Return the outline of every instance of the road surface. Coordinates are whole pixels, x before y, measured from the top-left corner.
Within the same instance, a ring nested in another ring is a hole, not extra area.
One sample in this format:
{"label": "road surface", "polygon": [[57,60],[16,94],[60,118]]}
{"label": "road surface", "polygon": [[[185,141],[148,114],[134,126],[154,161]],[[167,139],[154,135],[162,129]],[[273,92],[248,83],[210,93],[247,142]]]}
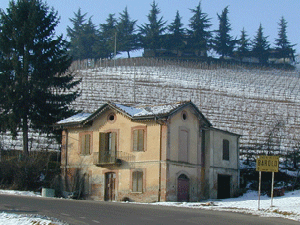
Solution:
{"label": "road surface", "polygon": [[213,224],[222,225],[260,225],[274,225],[279,224],[292,225],[299,224],[299,222],[278,218],[269,218],[246,215],[238,213],[225,212],[197,209],[175,207],[140,204],[136,204],[116,202],[108,202],[73,200],[51,198],[5,195],[0,195],[0,210],[9,213],[32,214],[46,215],[66,222],[71,225],[91,225],[95,224],[131,225],[189,225],[194,224],[209,225]]}

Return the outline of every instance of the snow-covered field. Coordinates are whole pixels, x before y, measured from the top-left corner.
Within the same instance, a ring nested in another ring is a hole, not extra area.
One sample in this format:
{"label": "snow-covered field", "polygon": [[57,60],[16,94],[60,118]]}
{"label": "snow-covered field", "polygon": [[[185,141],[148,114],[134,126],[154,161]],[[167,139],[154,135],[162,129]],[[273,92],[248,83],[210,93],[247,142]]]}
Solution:
{"label": "snow-covered field", "polygon": [[[273,205],[271,208],[271,199],[267,196],[261,196],[260,205],[260,210],[258,210],[258,196],[256,191],[249,191],[240,197],[220,200],[209,200],[201,202],[184,203],[176,202],[168,202],[146,203],[123,203],[126,204],[144,204],[159,205],[180,207],[193,208],[198,208],[208,210],[213,210],[237,212],[255,215],[265,217],[280,217],[293,220],[300,222],[300,190],[288,192],[283,196],[273,198]],[[61,225],[64,223],[57,222],[43,216],[35,215],[19,215],[0,212],[0,224],[13,225],[30,225],[34,224],[47,225]],[[0,190],[0,194],[35,196],[41,196],[40,194],[31,192],[12,191]]]}

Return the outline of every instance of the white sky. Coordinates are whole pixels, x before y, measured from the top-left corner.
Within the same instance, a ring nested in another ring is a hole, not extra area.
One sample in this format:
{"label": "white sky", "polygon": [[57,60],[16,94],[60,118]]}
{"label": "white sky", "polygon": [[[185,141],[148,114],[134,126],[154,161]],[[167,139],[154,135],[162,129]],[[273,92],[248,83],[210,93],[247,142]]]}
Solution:
{"label": "white sky", "polygon": [[[225,7],[229,5],[229,19],[232,26],[232,30],[231,35],[235,37],[239,37],[243,26],[251,39],[255,36],[261,22],[264,29],[264,35],[269,37],[268,39],[272,46],[278,34],[278,22],[283,15],[288,23],[287,35],[290,41],[294,44],[299,43],[300,31],[300,15],[299,11],[300,7],[300,0],[254,0],[250,1],[232,0],[201,0],[202,11],[207,14],[211,19],[212,25],[211,30],[218,29],[218,24],[217,13],[220,14]],[[66,27],[71,25],[69,19],[74,17],[73,12],[77,12],[79,6],[83,13],[88,13],[87,16],[92,16],[93,23],[97,25],[104,23],[109,13],[115,13],[117,18],[127,5],[129,14],[132,19],[138,20],[137,24],[142,24],[147,22],[147,16],[151,7],[152,0],[84,0],[47,0],[49,6],[53,7],[58,13],[61,18],[61,22],[57,28],[57,34],[66,34]],[[177,10],[179,10],[183,22],[186,28],[189,20],[192,15],[189,9],[194,9],[198,4],[200,0],[156,0],[161,11],[161,16],[170,24],[174,19]],[[8,7],[8,0],[0,0],[0,8],[5,9]],[[299,55],[300,52],[300,43],[295,47]]]}

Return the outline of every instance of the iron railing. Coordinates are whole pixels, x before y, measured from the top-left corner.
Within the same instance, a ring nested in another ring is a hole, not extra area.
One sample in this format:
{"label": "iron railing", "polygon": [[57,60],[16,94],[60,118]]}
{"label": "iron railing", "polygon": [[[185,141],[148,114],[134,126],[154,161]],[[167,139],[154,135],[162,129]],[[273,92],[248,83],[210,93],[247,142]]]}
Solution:
{"label": "iron railing", "polygon": [[94,165],[99,165],[97,166],[106,165],[118,165],[122,163],[122,161],[132,162],[135,160],[135,156],[131,154],[125,152],[119,151],[102,151],[100,152],[94,152],[93,158],[94,162]]}

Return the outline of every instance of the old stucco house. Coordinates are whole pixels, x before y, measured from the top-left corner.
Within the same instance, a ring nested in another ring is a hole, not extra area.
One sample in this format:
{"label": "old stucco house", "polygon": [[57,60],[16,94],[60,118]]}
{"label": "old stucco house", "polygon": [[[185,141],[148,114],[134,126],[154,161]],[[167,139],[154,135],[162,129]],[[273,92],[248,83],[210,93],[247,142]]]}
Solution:
{"label": "old stucco house", "polygon": [[75,171],[79,172],[84,179],[84,193],[89,198],[97,200],[128,200],[144,202],[165,201],[197,201],[208,198],[224,198],[231,197],[237,194],[239,187],[239,135],[213,128],[211,124],[193,103],[189,101],[171,104],[134,107],[111,103],[103,104],[94,114],[82,113],[56,123],[55,128],[63,130],[61,163],[62,173],[66,180],[65,189],[69,191],[74,182]]}

